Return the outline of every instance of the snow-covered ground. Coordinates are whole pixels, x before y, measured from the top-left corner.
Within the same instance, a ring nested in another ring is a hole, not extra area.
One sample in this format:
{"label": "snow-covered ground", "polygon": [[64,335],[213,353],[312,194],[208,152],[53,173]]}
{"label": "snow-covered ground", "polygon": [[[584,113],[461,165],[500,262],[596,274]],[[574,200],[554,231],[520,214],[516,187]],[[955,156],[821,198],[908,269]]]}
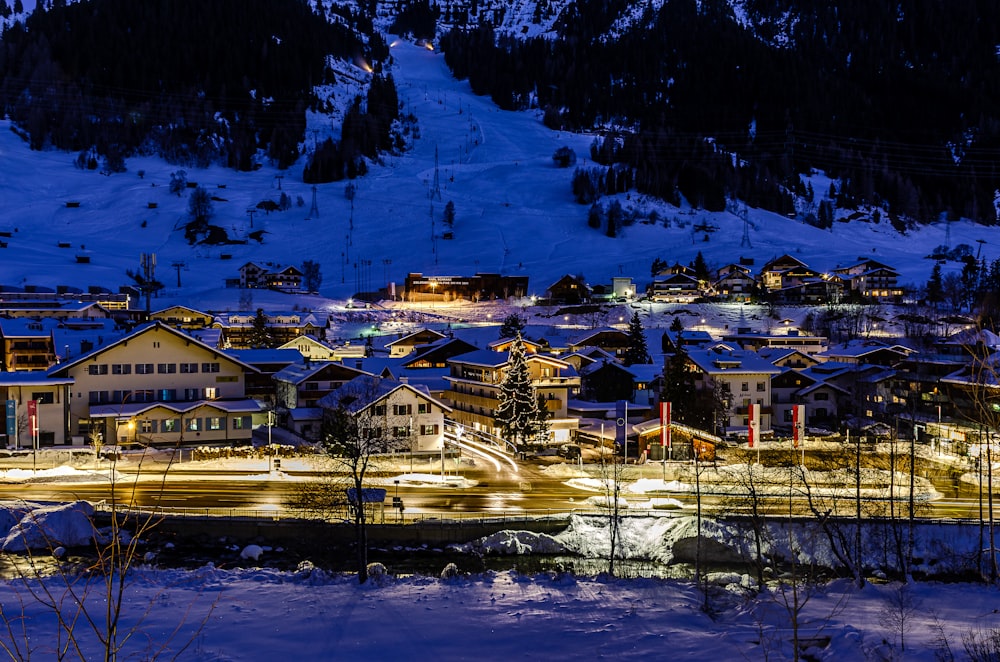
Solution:
{"label": "snow-covered ground", "polygon": [[[760,594],[751,591],[752,577],[732,572],[709,573],[708,613],[702,592],[689,581],[576,576],[556,571],[528,576],[512,571],[469,575],[442,567],[442,576],[396,576],[379,574],[361,587],[352,575],[329,574],[305,561],[296,572],[267,569],[267,543],[247,545],[240,556],[261,566],[230,570],[209,565],[188,571],[157,569],[155,550],[142,555],[126,583],[120,634],[134,632],[118,659],[150,659],[156,650],[172,659],[216,661],[291,659],[424,660],[595,659],[791,659],[792,621],[788,588],[772,583]],[[901,634],[908,660],[963,659],[963,638],[1000,627],[997,588],[965,583],[878,583],[859,590],[844,580],[820,585],[801,584],[796,620],[801,640],[808,640],[810,660],[901,659]],[[10,580],[0,583],[3,616],[11,628],[0,628],[0,645],[19,645],[35,659],[54,659],[59,641],[55,610],[37,598],[42,583],[67,615],[79,601],[102,628],[107,594],[102,581],[75,584],[72,600],[62,579],[55,574],[44,579]],[[574,546],[598,555],[607,553],[605,518],[575,518],[567,532],[556,537],[505,531],[480,541],[479,551],[496,553],[560,552]],[[620,536],[627,554],[636,550],[638,540],[658,541],[664,551],[696,533],[693,517],[626,519]],[[101,645],[83,618],[73,627],[85,657],[96,657]],[[48,532],[68,535],[75,517],[49,519]],[[703,531],[710,540],[725,541],[727,528],[706,520]],[[975,543],[973,528],[950,536],[954,549]],[[942,554],[942,545],[921,543],[917,554]],[[803,562],[822,555],[821,545],[801,551]],[[938,657],[947,648],[955,657]]]}

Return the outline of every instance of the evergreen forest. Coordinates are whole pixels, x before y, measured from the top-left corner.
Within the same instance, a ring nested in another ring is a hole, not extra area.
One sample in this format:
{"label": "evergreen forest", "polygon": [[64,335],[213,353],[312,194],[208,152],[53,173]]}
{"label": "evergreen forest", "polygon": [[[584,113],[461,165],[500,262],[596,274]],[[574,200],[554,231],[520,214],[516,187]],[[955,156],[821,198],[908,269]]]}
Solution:
{"label": "evergreen forest", "polygon": [[[555,26],[558,37],[516,38],[485,23],[452,26],[439,41],[452,72],[505,109],[540,108],[550,128],[599,131],[589,155],[605,169],[595,178],[600,194],[628,187],[675,202],[681,195],[696,207],[720,211],[735,199],[779,213],[794,213],[793,196],[828,205],[810,221],[829,226],[835,209],[869,208],[871,220],[887,219],[900,229],[911,223],[965,217],[987,225],[997,223],[998,160],[1000,145],[1000,4],[989,0],[896,0],[888,4],[859,0],[673,0],[641,6],[626,0],[575,0],[563,11]],[[827,191],[809,191],[799,175],[815,170],[825,172],[839,183]],[[621,16],[634,15],[624,28]]]}
{"label": "evergreen forest", "polygon": [[[92,0],[76,3],[44,2],[22,23],[12,23],[0,39],[0,104],[34,149],[53,148],[82,152],[78,163],[94,165],[100,156],[109,172],[124,169],[124,158],[134,153],[158,153],[173,163],[203,166],[216,162],[241,170],[254,169],[259,149],[279,167],[287,167],[300,157],[300,147],[305,141],[305,109],[323,104],[314,95],[314,86],[338,82],[328,66],[328,55],[350,61],[360,58],[377,65],[389,55],[385,41],[376,35],[369,19],[346,8],[294,0]],[[361,142],[383,143],[386,139],[365,137]]]}

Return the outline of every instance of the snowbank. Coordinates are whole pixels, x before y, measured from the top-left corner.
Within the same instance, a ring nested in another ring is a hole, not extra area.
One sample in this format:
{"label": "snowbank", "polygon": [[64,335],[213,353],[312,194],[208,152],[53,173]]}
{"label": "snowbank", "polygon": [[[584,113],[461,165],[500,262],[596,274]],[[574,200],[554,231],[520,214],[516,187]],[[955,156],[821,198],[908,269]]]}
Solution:
{"label": "snowbank", "polygon": [[5,514],[2,519],[9,522],[14,513],[21,513],[20,518],[8,531],[0,546],[3,551],[14,552],[22,552],[31,549],[53,549],[60,546],[77,547],[89,544],[95,537],[95,530],[91,518],[95,508],[87,501],[76,502],[49,506],[4,506],[0,507]]}

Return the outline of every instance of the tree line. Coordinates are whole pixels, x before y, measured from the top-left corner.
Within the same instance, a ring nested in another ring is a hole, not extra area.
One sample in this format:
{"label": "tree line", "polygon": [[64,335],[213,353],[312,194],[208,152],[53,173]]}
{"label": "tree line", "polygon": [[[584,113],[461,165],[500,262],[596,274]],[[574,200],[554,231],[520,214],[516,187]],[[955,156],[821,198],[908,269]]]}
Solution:
{"label": "tree line", "polygon": [[981,0],[955,5],[944,0],[871,3],[860,0],[764,0],[746,5],[752,29],[740,23],[725,0],[674,0],[646,13],[627,30],[616,26],[627,2],[573,2],[556,25],[561,37],[518,38],[498,34],[488,23],[453,28],[439,40],[453,73],[505,109],[540,108],[550,128],[601,130],[605,135],[594,148],[604,164],[623,163],[634,171],[636,189],[670,200],[679,193],[696,206],[718,210],[726,198],[740,198],[755,206],[786,214],[800,174],[822,169],[841,183],[828,197],[839,208],[871,206],[909,222],[929,222],[947,214],[989,224],[998,222],[993,203],[1000,146],[1000,66],[994,47],[1000,40],[1000,5]]}
{"label": "tree line", "polygon": [[34,149],[53,147],[64,150],[96,152],[119,164],[122,157],[138,153],[158,153],[172,163],[196,165],[221,164],[241,170],[253,170],[260,149],[279,167],[287,167],[297,160],[305,140],[305,111],[322,105],[313,92],[314,86],[337,82],[325,58],[380,60],[388,56],[387,44],[373,31],[370,19],[347,8],[314,6],[302,0],[220,0],[208,3],[191,0],[154,0],[138,3],[125,0],[94,0],[84,3],[43,3],[23,22],[14,22],[0,38],[0,104]]}

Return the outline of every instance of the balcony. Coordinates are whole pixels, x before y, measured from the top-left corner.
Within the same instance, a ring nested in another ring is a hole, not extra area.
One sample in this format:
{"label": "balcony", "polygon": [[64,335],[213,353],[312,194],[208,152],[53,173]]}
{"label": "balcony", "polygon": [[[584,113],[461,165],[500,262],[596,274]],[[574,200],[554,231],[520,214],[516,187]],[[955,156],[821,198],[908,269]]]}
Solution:
{"label": "balcony", "polygon": [[466,393],[449,390],[444,392],[444,397],[451,401],[455,407],[467,409],[472,408],[478,409],[483,408],[489,411],[493,411],[497,407],[499,403],[497,399]]}

